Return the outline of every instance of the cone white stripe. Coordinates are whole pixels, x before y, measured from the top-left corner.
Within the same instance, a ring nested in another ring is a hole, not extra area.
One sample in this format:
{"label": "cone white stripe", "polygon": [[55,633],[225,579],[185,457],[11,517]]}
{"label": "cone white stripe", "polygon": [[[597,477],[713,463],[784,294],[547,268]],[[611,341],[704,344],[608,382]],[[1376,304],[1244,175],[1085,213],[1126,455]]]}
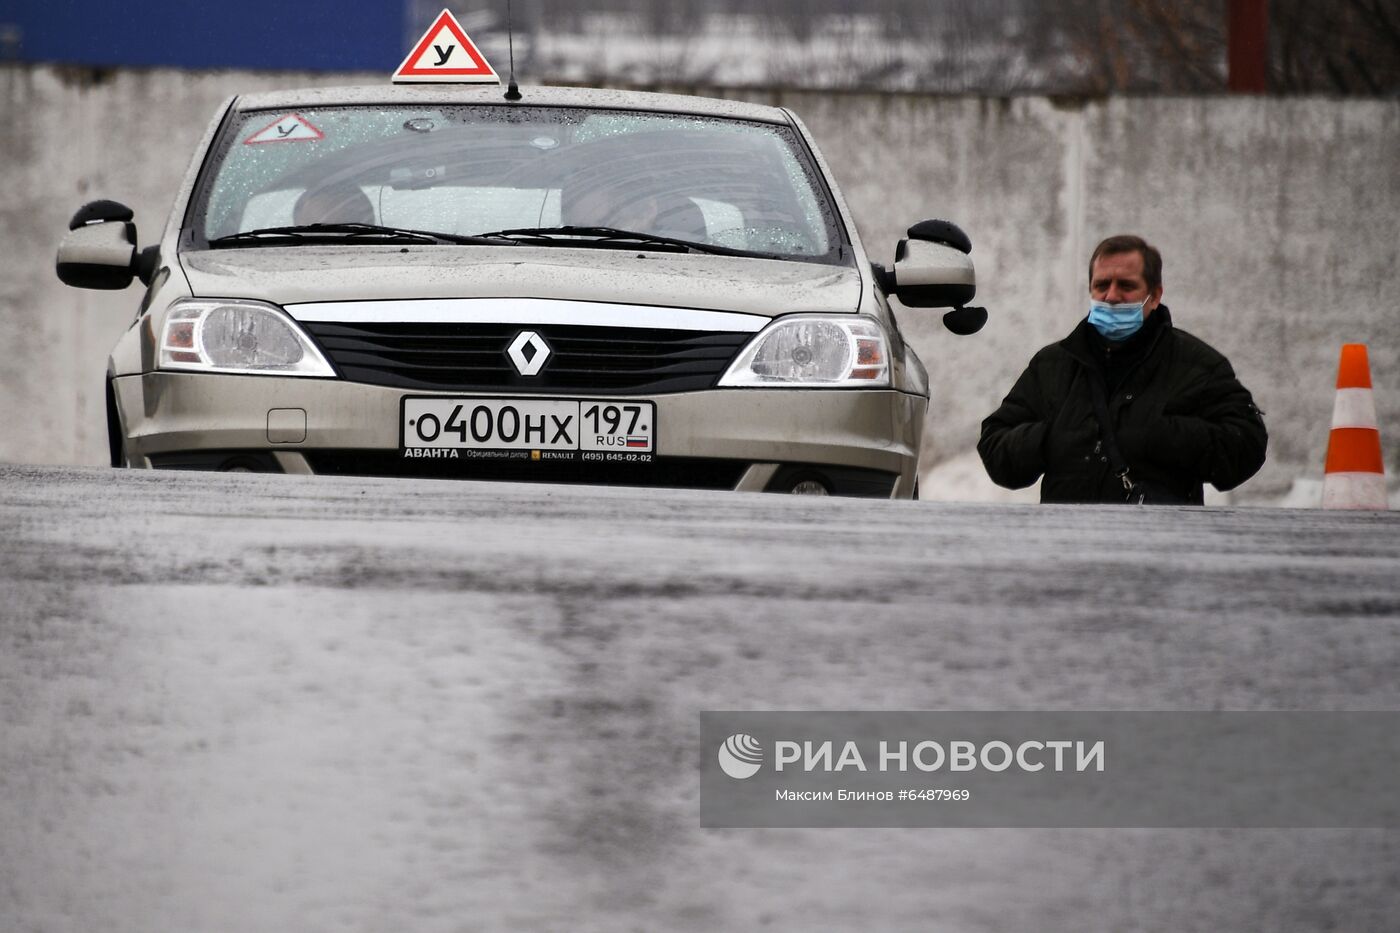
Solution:
{"label": "cone white stripe", "polygon": [[1375,473],[1338,472],[1325,474],[1324,480],[1322,508],[1330,509],[1387,510],[1388,504],[1385,474]]}
{"label": "cone white stripe", "polygon": [[1332,428],[1363,428],[1378,429],[1378,423],[1372,388],[1344,388],[1337,390],[1332,419]]}

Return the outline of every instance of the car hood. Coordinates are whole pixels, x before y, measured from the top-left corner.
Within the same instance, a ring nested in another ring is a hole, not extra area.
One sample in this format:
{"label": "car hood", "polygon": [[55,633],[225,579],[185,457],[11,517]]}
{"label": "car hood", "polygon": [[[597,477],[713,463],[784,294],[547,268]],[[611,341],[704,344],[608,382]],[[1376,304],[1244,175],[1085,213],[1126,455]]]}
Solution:
{"label": "car hood", "polygon": [[427,246],[417,247],[303,246],[207,250],[181,253],[180,260],[194,297],[258,299],[284,305],[317,302],[407,299],[488,298],[538,298],[640,304],[771,315],[799,312],[855,312],[860,302],[861,279],[853,267],[711,255],[568,248]]}

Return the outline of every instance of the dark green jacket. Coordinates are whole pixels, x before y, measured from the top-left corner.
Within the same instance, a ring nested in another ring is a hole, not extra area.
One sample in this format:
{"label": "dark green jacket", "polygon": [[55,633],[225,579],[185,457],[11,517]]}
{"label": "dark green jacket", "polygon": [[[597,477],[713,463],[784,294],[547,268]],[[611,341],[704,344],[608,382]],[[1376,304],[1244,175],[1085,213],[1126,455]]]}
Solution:
{"label": "dark green jacket", "polygon": [[1111,469],[1094,411],[1089,379],[1106,384],[1109,414],[1131,477],[1160,486],[1187,503],[1201,504],[1205,481],[1224,491],[1236,487],[1257,472],[1264,462],[1268,436],[1260,413],[1224,356],[1199,339],[1172,326],[1167,307],[1156,308],[1138,334],[1117,345],[1103,339],[1085,320],[1066,339],[1039,350],[998,409],[983,422],[978,451],[992,480],[1010,489],[1028,487],[1043,475],[1041,502],[1125,502],[1125,488]]}

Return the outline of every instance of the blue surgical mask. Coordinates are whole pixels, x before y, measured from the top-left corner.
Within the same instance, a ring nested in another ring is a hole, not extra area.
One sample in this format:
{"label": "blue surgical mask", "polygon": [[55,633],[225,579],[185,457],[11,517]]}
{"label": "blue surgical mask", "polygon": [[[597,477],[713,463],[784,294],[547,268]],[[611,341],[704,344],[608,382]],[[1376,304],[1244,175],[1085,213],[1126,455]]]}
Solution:
{"label": "blue surgical mask", "polygon": [[1147,299],[1138,302],[1110,303],[1091,299],[1088,321],[1102,336],[1111,341],[1122,341],[1133,335],[1142,327],[1144,320],[1144,306]]}

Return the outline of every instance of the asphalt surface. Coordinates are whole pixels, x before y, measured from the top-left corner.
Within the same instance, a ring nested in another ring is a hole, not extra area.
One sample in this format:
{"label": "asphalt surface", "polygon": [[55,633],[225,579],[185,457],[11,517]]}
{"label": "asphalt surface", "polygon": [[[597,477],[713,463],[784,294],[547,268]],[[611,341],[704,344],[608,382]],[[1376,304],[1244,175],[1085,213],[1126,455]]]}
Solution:
{"label": "asphalt surface", "polygon": [[0,930],[162,930],[1375,930],[1391,928],[1400,905],[1400,830],[704,830],[698,824],[699,711],[709,709],[1400,709],[1400,516],[1289,510],[1160,510],[874,502],[728,494],[0,466]]}

